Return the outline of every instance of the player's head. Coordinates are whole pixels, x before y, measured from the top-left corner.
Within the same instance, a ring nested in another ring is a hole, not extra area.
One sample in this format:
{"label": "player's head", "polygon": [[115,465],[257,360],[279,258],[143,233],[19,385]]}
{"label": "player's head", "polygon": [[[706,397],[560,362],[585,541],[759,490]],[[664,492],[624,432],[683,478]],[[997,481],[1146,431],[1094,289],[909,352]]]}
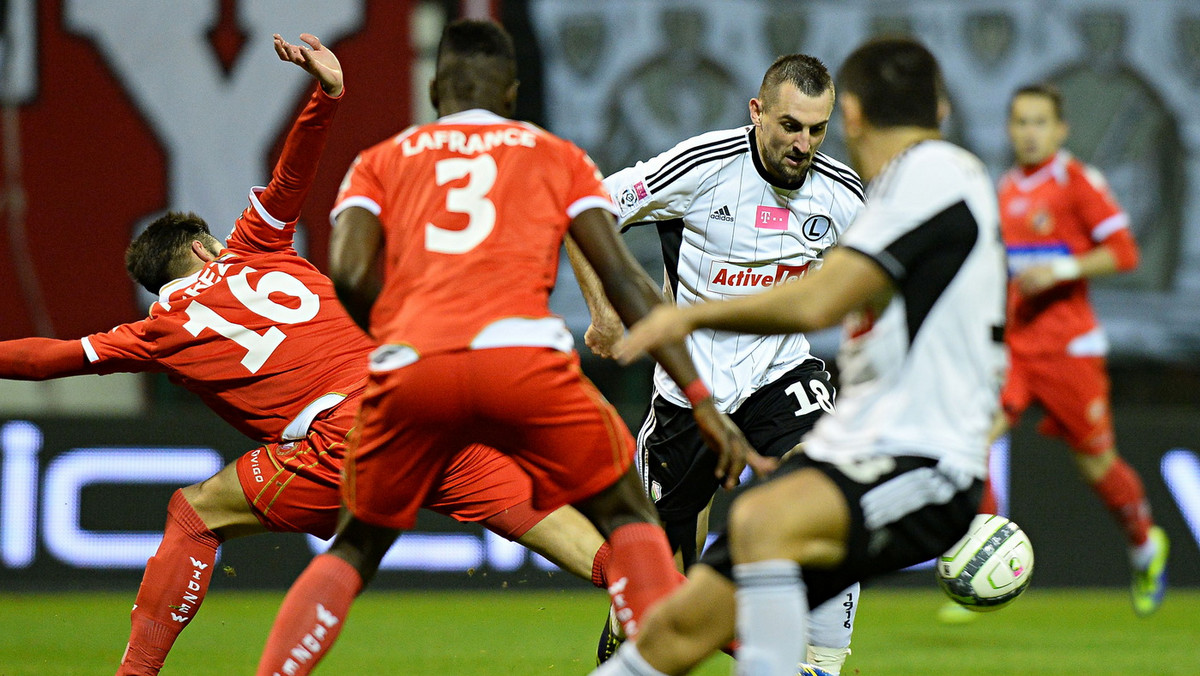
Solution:
{"label": "player's head", "polygon": [[130,244],[125,253],[126,268],[131,278],[152,293],[158,293],[162,286],[175,279],[190,274],[204,263],[195,253],[193,243],[197,243],[209,257],[216,258],[221,248],[220,242],[212,236],[205,221],[194,213],[169,212],[153,222]]}
{"label": "player's head", "polygon": [[853,163],[865,179],[869,179],[894,152],[888,138],[912,143],[921,138],[938,138],[940,118],[948,111],[948,102],[937,61],[931,52],[920,43],[910,38],[887,37],[870,40],[853,51],[839,69],[837,81],[842,97],[841,107],[844,137]]}
{"label": "player's head", "polygon": [[439,45],[435,77],[430,84],[431,101],[440,116],[472,108],[484,108],[510,118],[515,109],[517,85],[515,52],[512,39],[505,29],[495,22],[486,20],[460,19],[446,25]]}
{"label": "player's head", "polygon": [[1056,153],[1065,141],[1069,130],[1063,115],[1063,99],[1060,91],[1051,84],[1032,84],[1020,88],[1013,94],[1009,107],[1008,129],[1016,162],[1024,167],[1038,165]]}
{"label": "player's head", "polygon": [[791,185],[802,181],[818,149],[825,138],[835,99],[834,85],[828,70],[820,60],[804,54],[792,54],[779,57],[766,71],[757,97],[749,101],[751,119],[754,124],[759,156],[767,172],[784,184]]}

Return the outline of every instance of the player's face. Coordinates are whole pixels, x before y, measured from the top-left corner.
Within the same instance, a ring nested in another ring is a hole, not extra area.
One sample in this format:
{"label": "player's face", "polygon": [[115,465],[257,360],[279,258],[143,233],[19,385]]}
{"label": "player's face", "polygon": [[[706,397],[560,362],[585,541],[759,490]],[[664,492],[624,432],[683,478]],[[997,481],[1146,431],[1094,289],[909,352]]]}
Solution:
{"label": "player's face", "polygon": [[761,160],[767,171],[782,182],[790,184],[801,180],[811,164],[815,154],[824,140],[834,105],[834,92],[830,88],[817,97],[807,96],[791,83],[783,82],[772,95],[762,100],[754,99],[750,101],[751,118],[756,127],[757,144]]}
{"label": "player's face", "polygon": [[1033,94],[1022,94],[1015,98],[1011,106],[1008,128],[1016,162],[1023,166],[1037,165],[1049,158],[1060,148],[1066,137],[1067,126],[1056,114],[1052,100],[1044,96]]}

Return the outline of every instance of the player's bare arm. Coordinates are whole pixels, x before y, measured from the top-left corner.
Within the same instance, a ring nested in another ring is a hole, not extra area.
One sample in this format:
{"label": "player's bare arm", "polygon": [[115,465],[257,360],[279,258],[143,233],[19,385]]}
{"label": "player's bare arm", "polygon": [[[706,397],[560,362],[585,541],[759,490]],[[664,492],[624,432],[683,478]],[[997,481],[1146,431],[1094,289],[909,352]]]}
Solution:
{"label": "player's bare arm", "polygon": [[319,39],[313,34],[302,33],[299,38],[310,47],[307,48],[289,43],[278,34],[274,34],[274,48],[280,59],[296,64],[308,72],[319,81],[326,94],[335,98],[339,97],[343,90],[343,75],[339,61],[334,53],[322,45]]}
{"label": "player's bare arm", "polygon": [[339,300],[359,327],[369,333],[369,320],[371,310],[382,286],[381,257],[383,246],[383,226],[374,214],[360,207],[350,207],[339,213],[331,236],[330,249],[330,275]]}
{"label": "player's bare arm", "polygon": [[839,247],[829,251],[821,268],[800,280],[779,286],[765,292],[733,300],[701,303],[686,307],[659,307],[649,317],[635,325],[618,350],[618,359],[626,364],[665,343],[679,340],[697,327],[769,335],[812,331],[833,326],[852,311],[884,304],[894,291],[893,282],[880,266],[864,254]]}
{"label": "player's bare arm", "polygon": [[606,297],[601,282],[587,260],[572,239],[568,236],[564,240],[569,260],[589,311],[591,322],[585,333],[584,340],[586,346],[596,355],[605,358],[614,358],[616,345],[624,335],[624,326],[619,316]]}
{"label": "player's bare arm", "polygon": [[[580,251],[591,266],[616,311],[625,323],[632,324],[648,314],[652,308],[663,303],[655,284],[637,263],[617,233],[612,215],[600,209],[589,209],[576,216],[571,225],[570,233]],[[710,394],[704,389],[703,396],[697,395],[692,402],[694,414],[705,441],[718,455],[716,474],[728,489],[737,484],[738,477],[748,461],[758,471],[765,471],[764,461],[748,444],[741,432],[729,418],[717,410]],[[697,390],[694,384],[702,384],[682,340],[673,340],[657,346],[650,352],[691,400]]]}

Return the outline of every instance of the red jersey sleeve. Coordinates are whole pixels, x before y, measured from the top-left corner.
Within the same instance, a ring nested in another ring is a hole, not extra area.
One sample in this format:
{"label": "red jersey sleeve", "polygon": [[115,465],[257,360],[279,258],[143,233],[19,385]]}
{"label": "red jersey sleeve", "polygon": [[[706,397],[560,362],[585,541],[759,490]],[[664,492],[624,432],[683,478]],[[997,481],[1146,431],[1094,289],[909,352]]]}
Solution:
{"label": "red jersey sleeve", "polygon": [[85,356],[85,344],[80,340],[59,340],[47,338],[27,338],[0,342],[0,377],[17,380],[40,380],[92,373]]}
{"label": "red jersey sleeve", "polygon": [[1071,182],[1074,205],[1083,222],[1089,229],[1088,234],[1092,241],[1109,248],[1116,260],[1118,270],[1127,271],[1134,269],[1138,265],[1139,253],[1136,242],[1129,230],[1129,217],[1116,200],[1101,173],[1093,167],[1078,163]]}
{"label": "red jersey sleeve", "polygon": [[1129,224],[1128,216],[1117,202],[1101,173],[1092,167],[1077,162],[1072,168],[1071,183],[1071,197],[1076,211],[1085,226],[1092,241],[1099,243],[1117,230],[1127,228]]}
{"label": "red jersey sleeve", "polygon": [[589,208],[600,208],[618,216],[618,211],[602,182],[603,176],[592,160],[583,150],[568,142],[564,142],[567,148],[568,161],[570,165],[572,180],[567,201],[568,206],[567,215],[572,219]]}
{"label": "red jersey sleeve", "polygon": [[333,99],[318,86],[289,132],[282,153],[274,168],[270,182],[265,188],[254,188],[250,194],[250,205],[244,210],[227,242],[228,249],[244,252],[261,252],[292,251],[295,224],[312,185],[339,99]]}
{"label": "red jersey sleeve", "polygon": [[[365,209],[376,216],[379,216],[386,199],[377,164],[380,154],[374,147],[361,152],[355,159],[348,170],[339,188],[335,203],[330,215],[331,223],[336,221],[337,215],[348,208],[357,206]],[[396,140],[403,138],[403,132]]]}
{"label": "red jersey sleeve", "polygon": [[153,315],[140,321],[120,325],[105,333],[93,334],[82,339],[85,354],[90,366],[89,373],[137,372],[158,371],[164,370],[159,363],[163,341],[168,334],[163,322],[170,321],[165,317],[155,318]]}

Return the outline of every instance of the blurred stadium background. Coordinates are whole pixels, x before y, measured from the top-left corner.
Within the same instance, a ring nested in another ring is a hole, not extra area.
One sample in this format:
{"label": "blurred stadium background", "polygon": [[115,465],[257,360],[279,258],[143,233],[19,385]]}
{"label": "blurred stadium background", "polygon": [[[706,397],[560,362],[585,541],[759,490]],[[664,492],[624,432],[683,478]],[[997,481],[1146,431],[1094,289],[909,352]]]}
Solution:
{"label": "blurred stadium background", "polygon": [[[0,0],[0,340],[37,335],[71,339],[141,317],[149,300],[125,277],[121,258],[131,235],[166,209],[197,211],[223,236],[244,205],[247,187],[263,183],[309,84],[301,72],[277,65],[268,36],[313,32],[336,50],[346,70],[348,91],[303,219],[303,247],[320,268],[327,261],[328,213],[338,183],[356,151],[432,114],[424,95],[441,26],[456,15],[490,15],[502,20],[517,39],[522,81],[519,115],[577,142],[609,172],[702,130],[742,125],[764,69],[777,54],[801,50],[822,58],[833,70],[859,41],[878,33],[907,33],[921,37],[942,61],[954,109],[944,131],[982,157],[998,177],[1009,161],[1004,124],[1008,96],[1019,84],[1048,79],[1065,89],[1073,153],[1103,169],[1130,215],[1144,256],[1140,271],[1094,287],[1094,299],[1113,343],[1114,404],[1120,450],[1143,475],[1157,517],[1173,539],[1172,583],[1200,587],[1200,172],[1200,4],[1192,0],[1119,3],[1108,0],[590,0],[339,0]],[[105,376],[46,383],[0,382],[0,591],[134,590],[146,558],[154,551],[170,491],[207,476],[251,447],[189,395],[157,376]],[[1030,533],[1038,555],[1034,587],[1124,586],[1128,575],[1119,536],[1097,502],[1078,483],[1063,448],[1036,436],[1031,415],[1014,431],[1010,463],[996,467],[1012,517]],[[436,517],[428,517],[392,551],[377,587],[438,589],[587,588],[505,542]],[[274,534],[225,545],[214,591],[285,587],[321,542]],[[622,369],[584,354],[585,368],[633,426],[639,423],[649,390],[649,366]],[[553,301],[580,338],[588,318],[566,265]],[[661,279],[661,260],[650,232],[628,239],[650,272]],[[932,587],[931,572],[900,573],[884,585]],[[837,123],[823,150],[844,159]],[[814,343],[831,360],[837,336],[823,333]],[[504,284],[503,261],[496,261],[496,284]]]}

